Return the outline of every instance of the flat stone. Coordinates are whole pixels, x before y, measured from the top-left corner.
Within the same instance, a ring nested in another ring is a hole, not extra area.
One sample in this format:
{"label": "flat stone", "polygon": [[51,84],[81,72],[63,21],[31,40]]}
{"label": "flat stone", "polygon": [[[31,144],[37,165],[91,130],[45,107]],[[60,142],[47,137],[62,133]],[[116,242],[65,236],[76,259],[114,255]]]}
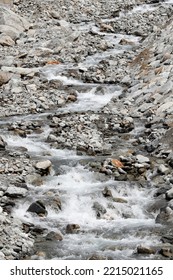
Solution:
{"label": "flat stone", "polygon": [[126,199],[117,197],[114,197],[113,200],[114,202],[121,203],[127,203],[128,201]]}
{"label": "flat stone", "polygon": [[142,164],[143,163],[149,163],[150,161],[150,159],[149,158],[139,154],[139,155],[136,156],[137,161]]}
{"label": "flat stone", "polygon": [[39,68],[29,68],[17,67],[13,67],[3,66],[1,69],[4,71],[11,72],[16,74],[25,75],[23,76],[27,75],[25,76],[30,75],[34,75],[34,74],[39,72]]}
{"label": "flat stone", "polygon": [[27,193],[27,190],[24,188],[17,187],[13,186],[9,186],[11,187],[8,187],[5,193],[6,195],[7,196],[15,198],[16,196],[16,198],[19,197],[25,197]]}
{"label": "flat stone", "polygon": [[50,168],[52,164],[50,160],[46,160],[46,161],[37,162],[35,166],[37,168],[35,169],[45,170]]}
{"label": "flat stone", "polygon": [[173,101],[168,101],[170,102],[167,102],[161,105],[157,110],[156,114],[159,115],[163,112],[166,112],[168,109],[173,107]]}
{"label": "flat stone", "polygon": [[157,251],[153,249],[148,247],[138,246],[137,249],[137,253],[140,254],[155,254],[156,252]]}

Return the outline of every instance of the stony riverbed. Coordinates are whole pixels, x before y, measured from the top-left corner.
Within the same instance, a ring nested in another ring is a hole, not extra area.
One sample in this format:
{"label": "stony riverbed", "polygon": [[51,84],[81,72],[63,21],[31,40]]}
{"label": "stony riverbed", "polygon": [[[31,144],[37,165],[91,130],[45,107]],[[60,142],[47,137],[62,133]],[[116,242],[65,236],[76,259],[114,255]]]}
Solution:
{"label": "stony riverbed", "polygon": [[130,0],[132,1],[57,0],[0,0],[0,227],[0,259],[122,259],[173,259],[173,100],[172,96],[173,90],[173,1]]}

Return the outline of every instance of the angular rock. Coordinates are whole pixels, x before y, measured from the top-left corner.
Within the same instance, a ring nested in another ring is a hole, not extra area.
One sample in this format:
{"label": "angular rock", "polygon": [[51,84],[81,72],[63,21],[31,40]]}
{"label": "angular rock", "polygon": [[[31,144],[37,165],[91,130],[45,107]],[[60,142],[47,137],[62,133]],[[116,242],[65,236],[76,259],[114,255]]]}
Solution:
{"label": "angular rock", "polygon": [[170,168],[168,168],[163,164],[161,164],[158,168],[158,172],[162,174],[162,175],[166,174],[165,175],[169,173],[170,172],[169,169]]}
{"label": "angular rock", "polygon": [[12,11],[2,6],[0,6],[0,25],[5,25],[9,26],[14,27],[18,30],[18,33],[20,33],[24,31],[29,29],[30,25],[26,19],[18,15]]}
{"label": "angular rock", "polygon": [[169,243],[173,245],[173,235],[164,235],[163,237],[162,235],[161,241],[164,243]]}
{"label": "angular rock", "polygon": [[173,186],[171,189],[167,191],[165,195],[166,195],[166,199],[169,200],[173,199]]}
{"label": "angular rock", "polygon": [[0,135],[0,150],[5,150],[5,148],[7,144]]}
{"label": "angular rock", "polygon": [[14,186],[11,186],[7,188],[6,193],[5,191],[6,196],[14,198],[23,197],[25,197],[27,194],[27,190],[24,188],[22,188]]}
{"label": "angular rock", "polygon": [[14,27],[6,25],[0,25],[1,30],[1,34],[2,33],[5,35],[9,36],[14,42],[19,38],[19,34],[18,30]]}
{"label": "angular rock", "polygon": [[173,252],[172,248],[162,248],[159,253],[165,257],[172,259],[173,259]]}
{"label": "angular rock", "polygon": [[29,212],[36,213],[36,214],[41,216],[43,215],[47,215],[47,211],[45,206],[44,205],[41,201],[35,201],[37,202],[33,202],[29,207],[27,210]]}
{"label": "angular rock", "polygon": [[173,210],[169,207],[165,207],[161,209],[160,208],[160,212],[157,216],[155,220],[156,223],[165,224],[167,224],[171,222],[173,223]]}
{"label": "angular rock", "polygon": [[58,232],[50,231],[52,232],[49,232],[46,236],[46,240],[53,241],[57,241],[55,240],[59,241],[62,241],[63,240],[63,236]]}
{"label": "angular rock", "polygon": [[80,226],[77,224],[68,224],[66,228],[66,233],[70,234],[74,234],[79,232]]}
{"label": "angular rock", "polygon": [[4,34],[0,35],[0,45],[5,46],[11,46],[15,45],[15,43],[13,39],[8,35]]}
{"label": "angular rock", "polygon": [[155,254],[156,252],[157,251],[153,249],[148,247],[138,246],[137,249],[137,253],[140,254]]}
{"label": "angular rock", "polygon": [[111,190],[109,190],[106,186],[105,188],[102,192],[103,196],[106,197],[110,197],[108,198],[112,197],[112,193]]}
{"label": "angular rock", "polygon": [[50,172],[51,166],[52,164],[50,160],[45,160],[47,161],[41,161],[36,163],[35,168],[40,172],[42,176],[44,175],[48,175]]}
{"label": "angular rock", "polygon": [[105,214],[107,211],[100,203],[96,202],[94,202],[93,207],[93,208],[96,212],[96,215],[98,218],[102,215],[100,214]]}
{"label": "angular rock", "polygon": [[0,71],[0,86],[2,86],[4,84],[9,83],[7,82],[11,79],[12,75],[12,74],[8,72]]}
{"label": "angular rock", "polygon": [[163,194],[167,194],[165,193],[171,189],[170,185],[162,187],[158,189],[157,188],[156,194],[155,192],[154,197],[157,197]]}
{"label": "angular rock", "polygon": [[150,161],[150,159],[149,158],[139,154],[139,155],[136,156],[137,161],[142,164],[143,163],[149,163]]}

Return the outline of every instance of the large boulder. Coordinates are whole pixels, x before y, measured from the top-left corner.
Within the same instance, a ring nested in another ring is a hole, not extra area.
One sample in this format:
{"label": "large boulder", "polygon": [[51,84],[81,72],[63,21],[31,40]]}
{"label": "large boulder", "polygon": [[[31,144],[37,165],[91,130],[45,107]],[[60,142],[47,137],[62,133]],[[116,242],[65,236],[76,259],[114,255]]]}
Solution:
{"label": "large boulder", "polygon": [[[20,16],[15,13],[3,5],[0,5],[0,27],[1,33],[9,36],[13,40],[18,38],[22,32],[23,32],[29,29],[30,25],[27,20]],[[1,0],[0,2],[7,2]]]}

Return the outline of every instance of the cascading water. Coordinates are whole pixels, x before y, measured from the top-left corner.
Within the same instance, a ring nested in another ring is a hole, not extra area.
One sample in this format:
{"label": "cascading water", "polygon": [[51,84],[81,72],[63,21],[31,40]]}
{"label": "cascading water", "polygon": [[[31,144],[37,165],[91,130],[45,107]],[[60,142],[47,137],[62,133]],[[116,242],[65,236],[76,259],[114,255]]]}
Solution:
{"label": "cascading water", "polygon": [[[135,259],[135,250],[137,246],[145,244],[145,246],[157,244],[158,240],[155,231],[159,226],[155,224],[155,214],[151,214],[147,212],[148,205],[152,202],[154,189],[146,183],[142,186],[139,182],[119,182],[112,179],[108,179],[90,170],[88,166],[81,164],[81,160],[92,157],[78,156],[75,151],[57,149],[52,147],[45,141],[50,131],[50,127],[45,127],[44,132],[38,135],[33,134],[24,138],[6,135],[5,139],[9,147],[17,147],[21,146],[26,148],[31,156],[43,159],[50,159],[53,163],[53,173],[44,178],[43,184],[39,187],[28,184],[29,194],[14,210],[14,215],[18,216],[25,223],[29,223],[40,226],[50,231],[55,231],[60,230],[63,235],[63,240],[59,242],[55,241],[52,243],[43,242],[36,244],[38,249],[45,250],[48,258],[61,259],[86,259],[95,254],[102,255],[107,258],[111,259],[123,259],[127,258]],[[86,87],[85,83],[65,76],[66,72],[70,67],[74,68],[88,67],[97,63],[107,56],[124,52],[127,48],[119,45],[119,41],[123,38],[133,40],[134,44],[139,44],[137,37],[119,34],[115,39],[115,34],[100,32],[95,27],[94,31],[102,35],[109,43],[113,43],[117,48],[87,57],[84,61],[77,66],[69,65],[64,66],[60,65],[43,69],[44,73],[48,80],[57,80],[66,85],[73,87]],[[58,110],[59,114],[66,112],[72,113],[75,112],[85,112],[89,111],[97,112],[113,98],[118,96],[123,92],[119,86],[101,84],[102,90],[98,91],[98,85],[94,84],[88,84],[89,89],[84,92],[77,90],[77,101]],[[40,217],[32,214],[26,211],[33,200],[44,200],[45,197],[49,198],[49,196],[59,196],[61,199],[61,210],[57,211],[50,203],[47,207],[48,215],[45,217]],[[78,225],[78,230],[73,233],[66,233],[66,228],[68,224]],[[137,7],[132,12],[146,12],[150,7],[146,5]],[[105,188],[112,192],[112,197],[105,197],[103,193]],[[82,31],[93,28],[90,23],[89,28],[81,26]],[[55,174],[57,169],[60,169],[59,174]],[[40,114],[39,119],[46,116]],[[64,165],[61,161],[66,160]],[[104,18],[104,22],[108,22]]]}

